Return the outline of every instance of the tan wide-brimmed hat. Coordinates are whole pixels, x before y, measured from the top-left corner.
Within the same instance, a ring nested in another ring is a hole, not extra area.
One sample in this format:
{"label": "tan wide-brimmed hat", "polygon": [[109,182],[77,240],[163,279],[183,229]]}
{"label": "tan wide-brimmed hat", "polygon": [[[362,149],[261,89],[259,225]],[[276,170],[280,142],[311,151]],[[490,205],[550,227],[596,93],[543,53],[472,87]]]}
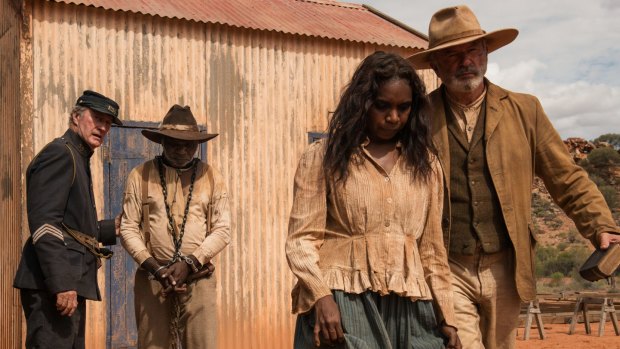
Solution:
{"label": "tan wide-brimmed hat", "polygon": [[167,113],[159,127],[158,130],[141,130],[142,134],[148,139],[157,143],[161,143],[163,137],[168,137],[179,140],[194,141],[201,143],[205,142],[216,137],[219,134],[209,134],[204,131],[199,130],[196,120],[191,111],[189,106],[182,107],[175,104],[171,108]]}
{"label": "tan wide-brimmed hat", "polygon": [[407,58],[417,69],[426,69],[430,68],[430,54],[446,48],[470,42],[484,38],[487,45],[487,52],[491,52],[512,42],[518,36],[518,30],[512,28],[502,29],[487,33],[481,29],[480,25],[474,13],[466,5],[460,5],[442,9],[436,12],[432,17],[429,26],[429,45],[428,49],[417,53]]}

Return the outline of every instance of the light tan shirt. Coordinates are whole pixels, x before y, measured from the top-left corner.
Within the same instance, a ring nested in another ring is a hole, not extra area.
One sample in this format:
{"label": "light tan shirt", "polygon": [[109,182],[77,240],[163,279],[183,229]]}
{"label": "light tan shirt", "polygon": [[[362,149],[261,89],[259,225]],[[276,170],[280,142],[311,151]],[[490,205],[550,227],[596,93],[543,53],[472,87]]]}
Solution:
{"label": "light tan shirt", "polygon": [[286,253],[290,268],[299,280],[293,290],[293,312],[308,312],[318,299],[336,290],[357,294],[370,290],[385,295],[392,292],[413,299],[436,300],[447,323],[454,325],[454,317],[450,276],[446,251],[443,244],[441,221],[443,197],[442,172],[437,161],[433,161],[433,173],[428,182],[414,181],[412,171],[407,169],[404,157],[400,157],[390,173],[386,173],[362,146],[362,155],[352,160],[345,185],[325,182],[322,170],[322,162],[324,151],[324,140],[311,145],[300,160],[294,182],[294,199],[289,224],[289,233],[286,245]]}
{"label": "light tan shirt", "polygon": [[481,96],[469,105],[464,105],[452,100],[448,95],[448,103],[453,113],[456,117],[456,120],[461,130],[465,132],[468,142],[471,142],[473,134],[484,99],[486,96],[486,87]]}
{"label": "light tan shirt", "polygon": [[[211,166],[199,161],[181,248],[181,252],[183,256],[194,255],[202,265],[209,261],[230,243],[230,213],[226,188],[222,176]],[[149,242],[145,237],[141,227],[142,215],[142,173],[144,164],[133,169],[128,177],[125,191],[121,229],[121,243],[139,265],[151,256],[160,261],[168,261],[174,256],[174,245],[172,235],[168,228],[168,219],[164,203],[163,194],[157,163],[151,160],[151,168],[149,172],[148,191],[150,234]],[[176,170],[170,167],[164,166],[168,201],[174,221],[177,227],[176,231],[180,232],[188,194],[184,195],[180,177]],[[211,232],[207,237],[207,208],[212,196],[213,204],[211,223]],[[213,171],[213,189],[207,171]]]}

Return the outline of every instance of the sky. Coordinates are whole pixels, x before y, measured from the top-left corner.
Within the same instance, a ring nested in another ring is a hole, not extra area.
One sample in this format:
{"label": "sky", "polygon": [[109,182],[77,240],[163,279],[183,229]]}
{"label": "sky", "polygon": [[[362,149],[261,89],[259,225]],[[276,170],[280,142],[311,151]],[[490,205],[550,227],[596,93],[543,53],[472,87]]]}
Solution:
{"label": "sky", "polygon": [[620,133],[620,18],[620,0],[521,0],[517,1],[495,0],[472,0],[467,2],[438,0],[429,1],[413,0],[359,0],[354,2],[367,4],[423,33],[428,34],[428,24],[434,12],[442,8],[460,4],[468,5],[477,16],[483,30],[488,32],[504,28],[517,28],[520,34],[512,43],[489,54],[487,78],[494,83],[513,91],[532,94],[539,98],[545,111],[563,139],[570,137],[579,137],[591,140],[605,133]]}

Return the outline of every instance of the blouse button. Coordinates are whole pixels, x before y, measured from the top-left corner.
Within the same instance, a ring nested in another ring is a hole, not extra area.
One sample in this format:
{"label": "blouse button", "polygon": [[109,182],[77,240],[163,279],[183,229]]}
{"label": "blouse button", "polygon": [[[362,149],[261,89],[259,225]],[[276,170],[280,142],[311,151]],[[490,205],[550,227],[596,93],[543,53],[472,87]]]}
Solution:
{"label": "blouse button", "polygon": [[384,179],[387,183],[390,179],[389,178],[389,177],[386,176]]}
{"label": "blouse button", "polygon": [[386,226],[384,227],[389,227],[390,226],[390,222],[389,221],[385,221],[384,225]]}
{"label": "blouse button", "polygon": [[392,198],[387,198],[386,202],[387,201],[388,204],[389,202],[391,205],[392,202]]}

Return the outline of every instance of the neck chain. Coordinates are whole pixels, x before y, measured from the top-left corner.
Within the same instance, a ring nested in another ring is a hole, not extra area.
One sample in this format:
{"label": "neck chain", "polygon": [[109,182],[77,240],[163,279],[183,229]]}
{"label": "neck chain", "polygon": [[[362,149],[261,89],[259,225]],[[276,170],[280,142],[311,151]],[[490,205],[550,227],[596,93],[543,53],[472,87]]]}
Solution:
{"label": "neck chain", "polygon": [[171,214],[171,210],[167,200],[167,188],[164,173],[165,173],[164,164],[161,156],[156,156],[157,160],[161,184],[168,221],[168,228],[172,236],[175,249],[175,252],[170,263],[171,264],[177,261],[181,256],[180,251],[186,223],[187,219],[195,181],[197,169],[197,163],[196,159],[192,160],[191,167],[193,169],[190,184],[188,195],[178,239],[174,231],[174,222]]}

